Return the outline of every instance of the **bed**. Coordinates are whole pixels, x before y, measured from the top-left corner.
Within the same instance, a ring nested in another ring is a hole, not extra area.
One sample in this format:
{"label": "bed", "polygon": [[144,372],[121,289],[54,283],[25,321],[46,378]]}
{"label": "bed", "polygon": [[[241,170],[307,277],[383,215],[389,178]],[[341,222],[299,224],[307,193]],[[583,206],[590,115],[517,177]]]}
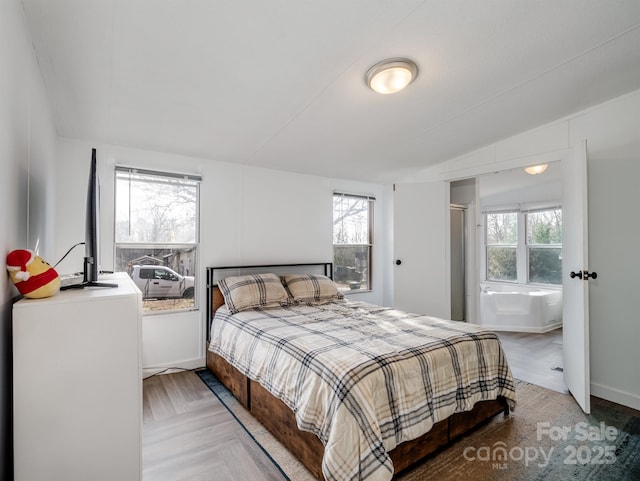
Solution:
{"label": "bed", "polygon": [[331,281],[332,263],[306,264],[212,268],[207,269],[207,359],[207,366],[241,403],[319,479],[330,481],[358,479],[388,481],[397,473],[500,412],[508,413],[515,403],[515,389],[513,379],[497,336],[476,326],[417,315],[345,299]]}

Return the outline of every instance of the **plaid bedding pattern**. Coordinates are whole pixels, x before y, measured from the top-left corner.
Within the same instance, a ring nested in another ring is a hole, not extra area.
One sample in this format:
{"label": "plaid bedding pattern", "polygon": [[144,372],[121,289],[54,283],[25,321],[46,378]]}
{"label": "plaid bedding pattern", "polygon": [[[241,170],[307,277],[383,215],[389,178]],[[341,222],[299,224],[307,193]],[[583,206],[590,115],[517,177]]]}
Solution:
{"label": "plaid bedding pattern", "polygon": [[329,277],[318,275],[305,274],[303,275],[287,275],[283,276],[283,281],[293,297],[294,301],[306,303],[325,303],[340,299],[344,297],[338,290],[333,281]]}
{"label": "plaid bedding pattern", "polygon": [[248,310],[232,315],[226,307],[219,308],[212,323],[210,350],[222,356],[245,375],[261,384],[294,411],[299,428],[316,434],[324,444],[323,473],[327,481],[350,480],[389,481],[393,474],[393,465],[387,453],[399,444],[428,432],[434,424],[457,412],[468,411],[479,401],[503,396],[515,406],[515,385],[503,351],[496,335],[473,325],[412,314],[359,302],[346,300],[317,306],[293,305],[280,308]]}
{"label": "plaid bedding pattern", "polygon": [[219,287],[221,292],[230,311],[234,313],[247,309],[270,307],[274,307],[288,304],[289,297],[279,277],[274,274],[268,273],[262,274],[228,277],[219,281]]}

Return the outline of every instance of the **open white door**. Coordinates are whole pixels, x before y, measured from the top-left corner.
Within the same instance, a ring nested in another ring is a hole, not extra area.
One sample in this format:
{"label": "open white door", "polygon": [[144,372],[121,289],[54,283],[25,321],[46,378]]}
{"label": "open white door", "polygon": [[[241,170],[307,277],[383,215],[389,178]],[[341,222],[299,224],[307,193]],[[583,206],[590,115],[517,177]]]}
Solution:
{"label": "open white door", "polygon": [[564,381],[569,390],[585,413],[590,413],[590,373],[589,350],[589,278],[593,275],[589,272],[588,259],[587,161],[586,141],[580,141],[562,162],[563,256],[562,261],[563,283],[563,337]]}
{"label": "open white door", "polygon": [[394,195],[394,304],[396,308],[411,312],[449,319],[451,308],[450,298],[449,195],[449,182],[440,182],[405,184],[396,184]]}

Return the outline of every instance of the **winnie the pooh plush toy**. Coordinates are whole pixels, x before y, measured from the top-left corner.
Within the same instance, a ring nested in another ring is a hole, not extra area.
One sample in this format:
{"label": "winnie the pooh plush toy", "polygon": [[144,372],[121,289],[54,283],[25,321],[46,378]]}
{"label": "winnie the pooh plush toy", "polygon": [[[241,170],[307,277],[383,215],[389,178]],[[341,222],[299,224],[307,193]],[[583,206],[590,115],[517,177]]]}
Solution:
{"label": "winnie the pooh plush toy", "polygon": [[10,277],[13,283],[21,294],[28,298],[43,298],[52,296],[58,293],[60,289],[60,278],[55,269],[39,256],[30,250],[14,250],[9,253],[7,257],[7,268]]}

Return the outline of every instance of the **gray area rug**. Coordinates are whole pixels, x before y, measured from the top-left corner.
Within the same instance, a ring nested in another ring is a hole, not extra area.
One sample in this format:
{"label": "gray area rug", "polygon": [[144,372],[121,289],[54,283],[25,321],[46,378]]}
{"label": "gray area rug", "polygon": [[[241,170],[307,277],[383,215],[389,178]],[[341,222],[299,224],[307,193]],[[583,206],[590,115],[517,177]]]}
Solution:
{"label": "gray area rug", "polygon": [[[640,412],[592,397],[592,414],[585,416],[570,395],[556,392],[518,380],[517,386],[518,404],[515,411],[506,417],[500,414],[487,423],[421,462],[396,476],[397,481],[425,481],[429,480],[448,481],[470,480],[557,481],[571,480],[582,481],[640,481]],[[311,481],[315,479],[232,395],[215,377],[211,372],[205,369],[196,373],[291,481]]]}

